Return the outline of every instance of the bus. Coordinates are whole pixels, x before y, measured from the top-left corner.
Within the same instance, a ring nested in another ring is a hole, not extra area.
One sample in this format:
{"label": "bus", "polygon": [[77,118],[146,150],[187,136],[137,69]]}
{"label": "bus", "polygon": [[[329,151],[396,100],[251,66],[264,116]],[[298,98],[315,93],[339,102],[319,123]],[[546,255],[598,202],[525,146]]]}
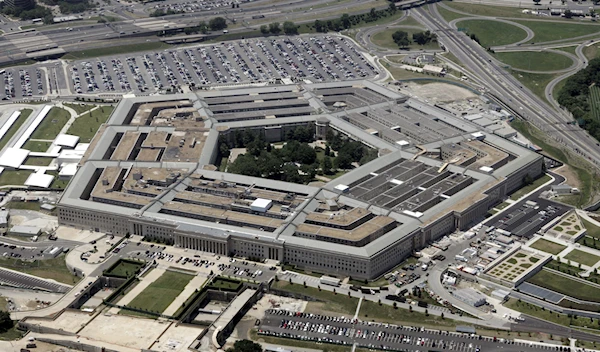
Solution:
{"label": "bus", "polygon": [[32,23],[35,24],[42,24],[43,20],[42,18],[34,18],[36,19],[32,19]]}

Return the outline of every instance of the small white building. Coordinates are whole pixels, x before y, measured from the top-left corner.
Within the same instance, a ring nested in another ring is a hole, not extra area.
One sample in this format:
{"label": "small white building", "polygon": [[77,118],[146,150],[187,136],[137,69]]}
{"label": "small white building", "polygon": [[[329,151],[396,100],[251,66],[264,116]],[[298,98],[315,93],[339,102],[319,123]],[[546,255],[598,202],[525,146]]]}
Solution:
{"label": "small white building", "polygon": [[61,168],[59,172],[59,178],[62,179],[69,179],[75,175],[77,171],[77,164],[75,163],[66,163],[61,165]]}
{"label": "small white building", "polygon": [[251,210],[263,213],[267,212],[271,207],[273,202],[272,201],[267,199],[258,198],[253,201],[253,202],[250,206]]}
{"label": "small white building", "polygon": [[85,151],[77,150],[62,150],[56,160],[57,164],[60,166],[63,164],[78,164],[81,159],[82,159],[84,154],[85,154]]}
{"label": "small white building", "polygon": [[29,237],[38,236],[41,232],[41,228],[34,226],[28,226],[16,225],[18,226],[13,226],[9,231],[10,235],[21,236]]}
{"label": "small white building", "polygon": [[49,188],[52,183],[54,179],[54,176],[43,173],[32,173],[27,179],[24,184],[25,186],[43,188]]}
{"label": "small white building", "polygon": [[0,157],[0,166],[5,167],[14,168],[18,168],[24,163],[28,156],[30,152],[29,150],[17,148],[7,148],[4,153]]}
{"label": "small white building", "polygon": [[2,229],[6,229],[8,226],[8,224],[10,216],[8,211],[4,210],[0,211],[0,228]]}
{"label": "small white building", "polygon": [[453,291],[452,293],[454,297],[474,307],[478,307],[487,304],[486,296],[479,292],[471,288],[464,288],[466,289],[461,289]]}
{"label": "small white building", "polygon": [[72,149],[76,147],[79,141],[79,136],[64,134],[59,134],[54,141],[54,144],[63,147],[70,148]]}

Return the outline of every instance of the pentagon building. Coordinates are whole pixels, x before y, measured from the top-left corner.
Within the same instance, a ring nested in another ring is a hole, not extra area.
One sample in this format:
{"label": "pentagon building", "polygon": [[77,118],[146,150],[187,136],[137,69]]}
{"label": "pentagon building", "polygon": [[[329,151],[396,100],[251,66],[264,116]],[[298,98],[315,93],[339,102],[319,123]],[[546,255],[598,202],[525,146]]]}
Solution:
{"label": "pentagon building", "polygon": [[[478,221],[507,194],[522,186],[525,176],[536,177],[543,172],[543,160],[540,155],[485,131],[438,108],[399,94],[368,81],[349,81],[335,83],[283,85],[124,99],[95,137],[58,205],[60,224],[120,234],[134,234],[163,240],[187,248],[227,255],[272,259],[319,272],[365,279],[377,277],[429,242],[458,229],[464,229]],[[320,187],[309,186],[219,172],[214,165],[219,156],[218,140],[232,138],[236,131],[249,130],[259,133],[269,142],[279,142],[296,126],[307,126],[321,139],[330,131],[343,134],[378,150],[378,158],[339,177]]]}

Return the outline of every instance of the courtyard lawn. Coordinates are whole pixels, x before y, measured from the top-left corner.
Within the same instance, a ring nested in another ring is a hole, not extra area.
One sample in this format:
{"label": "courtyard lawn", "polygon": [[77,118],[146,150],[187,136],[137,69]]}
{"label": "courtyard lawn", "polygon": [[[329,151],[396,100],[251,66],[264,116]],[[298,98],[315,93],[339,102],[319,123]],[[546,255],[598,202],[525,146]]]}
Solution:
{"label": "courtyard lawn", "polygon": [[2,149],[14,135],[23,124],[29,117],[33,111],[32,109],[22,109],[21,112],[20,116],[18,118],[13,124],[2,138],[0,141],[0,149]]}
{"label": "courtyard lawn", "polygon": [[161,314],[183,290],[185,287],[194,276],[172,271],[167,271],[134,298],[127,306],[140,309]]}
{"label": "courtyard lawn", "polygon": [[[547,270],[542,270],[527,281],[533,284],[582,300],[594,302],[600,302],[600,295],[598,295],[598,288],[594,286],[585,284],[579,281],[560,275],[554,273]],[[577,287],[577,290],[573,290],[572,287]]]}
{"label": "courtyard lawn", "polygon": [[33,166],[48,166],[52,162],[53,158],[45,157],[28,157],[25,162],[24,164],[26,165]]}
{"label": "courtyard lawn", "polygon": [[70,114],[67,110],[60,108],[56,107],[52,107],[48,114],[36,129],[33,133],[30,138],[33,139],[42,139],[51,140],[55,139],[63,128],[70,118]]}
{"label": "courtyard lawn", "polygon": [[47,152],[49,148],[52,143],[50,142],[33,141],[29,140],[24,144],[22,148],[28,150],[32,152]]}
{"label": "courtyard lawn", "polygon": [[566,248],[566,246],[557,243],[541,238],[536,241],[530,245],[530,247],[541,251],[555,255],[556,255]]}
{"label": "courtyard lawn", "polygon": [[499,60],[515,69],[521,69],[535,71],[554,71],[568,68],[573,64],[573,60],[565,55],[549,52],[530,52],[525,51],[521,52],[497,52],[495,55]]}
{"label": "courtyard lawn", "polygon": [[582,250],[574,249],[565,256],[564,259],[570,260],[574,262],[589,266],[593,266],[595,264],[599,261],[600,261],[600,257],[583,251]]}
{"label": "courtyard lawn", "polygon": [[[512,44],[527,38],[527,34],[523,29],[507,23],[492,20],[466,19],[458,22],[457,26],[460,30],[464,30],[469,35],[474,34],[478,39],[481,46],[485,48]],[[502,33],[502,35],[498,35],[498,33]]]}
{"label": "courtyard lawn", "polygon": [[90,104],[81,104],[77,103],[73,104],[65,103],[63,105],[66,107],[68,107],[76,111],[78,115],[83,113],[95,107],[96,107],[96,105]]}
{"label": "courtyard lawn", "polygon": [[116,266],[109,271],[106,271],[105,275],[112,275],[125,277],[129,277],[135,274],[135,272],[143,266],[143,263],[134,263],[127,261],[120,260]]}
{"label": "courtyard lawn", "polygon": [[66,134],[76,135],[80,137],[80,143],[89,143],[97,132],[101,124],[105,123],[114,109],[112,106],[101,106],[95,110],[82,115],[75,120],[68,130]]}
{"label": "courtyard lawn", "polygon": [[0,186],[15,185],[22,186],[32,172],[33,171],[27,170],[4,170],[0,175]]}

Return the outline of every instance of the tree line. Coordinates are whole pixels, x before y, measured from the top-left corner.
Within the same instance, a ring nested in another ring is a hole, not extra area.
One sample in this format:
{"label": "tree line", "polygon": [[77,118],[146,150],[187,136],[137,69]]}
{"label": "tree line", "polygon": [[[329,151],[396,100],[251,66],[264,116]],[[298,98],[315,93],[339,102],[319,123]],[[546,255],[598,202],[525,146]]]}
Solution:
{"label": "tree line", "polygon": [[590,86],[600,83],[600,57],[589,61],[588,66],[567,79],[564,85],[558,94],[557,100],[559,104],[571,112],[576,122],[590,133],[589,134],[597,140],[600,140],[600,121],[596,120],[591,112],[590,99]]}
{"label": "tree line", "polygon": [[315,20],[314,25],[315,30],[318,32],[339,31],[345,29],[349,29],[354,26],[364,23],[371,23],[386,17],[394,15],[398,11],[396,6],[394,3],[390,3],[388,9],[378,10],[372,8],[369,13],[355,14],[356,15],[343,14],[340,18],[331,20]]}
{"label": "tree line", "polygon": [[401,48],[406,48],[413,42],[420,45],[425,45],[431,42],[437,42],[437,35],[428,30],[423,32],[414,33],[412,36],[412,42],[408,33],[401,30],[397,30],[392,34],[392,38],[395,43]]}

